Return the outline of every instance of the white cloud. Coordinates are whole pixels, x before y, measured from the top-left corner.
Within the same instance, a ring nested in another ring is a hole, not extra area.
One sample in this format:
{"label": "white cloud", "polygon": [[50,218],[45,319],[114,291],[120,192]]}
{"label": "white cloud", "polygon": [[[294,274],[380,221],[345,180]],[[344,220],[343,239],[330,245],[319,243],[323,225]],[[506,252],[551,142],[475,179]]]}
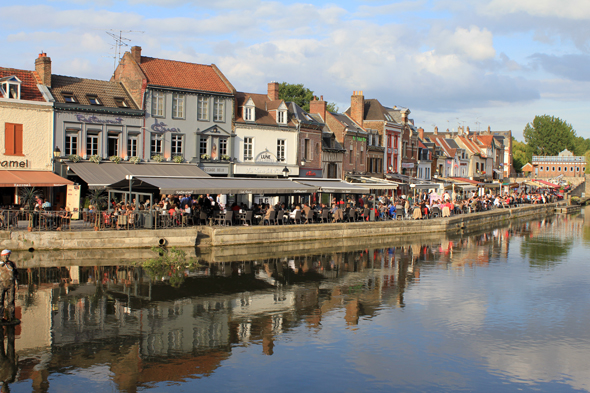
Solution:
{"label": "white cloud", "polygon": [[590,19],[590,3],[586,0],[497,0],[493,0],[482,9],[487,14],[497,16],[507,14],[519,13],[520,12],[539,17],[548,17],[553,18],[555,17],[578,20],[586,20]]}
{"label": "white cloud", "polygon": [[472,26],[468,29],[457,27],[454,32],[448,30],[436,31],[432,31],[430,38],[437,52],[444,54],[453,54],[465,56],[470,59],[478,61],[494,58],[496,54],[493,44],[493,37],[491,32],[486,29],[481,29],[476,26]]}

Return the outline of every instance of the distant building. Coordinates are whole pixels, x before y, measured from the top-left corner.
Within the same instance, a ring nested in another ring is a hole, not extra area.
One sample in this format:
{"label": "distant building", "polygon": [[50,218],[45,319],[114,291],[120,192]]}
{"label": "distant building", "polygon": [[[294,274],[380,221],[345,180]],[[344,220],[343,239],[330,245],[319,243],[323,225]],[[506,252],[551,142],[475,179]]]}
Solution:
{"label": "distant building", "polygon": [[573,153],[566,149],[557,156],[533,156],[532,159],[533,176],[541,178],[552,178],[562,175],[568,177],[583,177],[586,167],[586,160],[584,156],[574,156]]}

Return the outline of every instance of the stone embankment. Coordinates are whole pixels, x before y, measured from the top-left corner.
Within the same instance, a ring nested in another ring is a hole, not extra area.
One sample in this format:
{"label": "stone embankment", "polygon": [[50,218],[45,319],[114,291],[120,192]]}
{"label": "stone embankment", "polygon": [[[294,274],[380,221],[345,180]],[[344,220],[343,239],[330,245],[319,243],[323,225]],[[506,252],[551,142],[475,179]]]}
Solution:
{"label": "stone embankment", "polygon": [[241,245],[283,244],[293,242],[307,242],[313,240],[358,239],[374,237],[423,236],[428,234],[443,233],[454,233],[484,229],[514,219],[529,217],[542,217],[554,214],[556,210],[565,207],[564,203],[541,205],[533,205],[507,209],[498,209],[472,214],[462,214],[451,217],[422,220],[406,220],[325,224],[311,224],[276,226],[244,226],[212,227],[206,226],[161,230],[103,231],[40,232],[0,231],[0,244],[2,248],[9,248],[13,250],[78,250],[109,249],[138,249],[161,245],[181,247],[215,247]]}

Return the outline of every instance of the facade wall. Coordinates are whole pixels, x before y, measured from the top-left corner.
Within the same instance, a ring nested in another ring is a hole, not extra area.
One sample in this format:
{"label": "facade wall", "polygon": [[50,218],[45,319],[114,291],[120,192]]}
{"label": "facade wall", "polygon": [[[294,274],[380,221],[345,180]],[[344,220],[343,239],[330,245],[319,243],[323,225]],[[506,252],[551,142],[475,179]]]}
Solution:
{"label": "facade wall", "polygon": [[[25,170],[52,171],[53,145],[53,111],[52,104],[47,103],[6,99],[0,99],[0,170]],[[6,150],[5,131],[6,123],[22,124],[23,155],[5,155]]]}
{"label": "facade wall", "polygon": [[[283,170],[286,166],[289,171],[289,176],[299,176],[298,150],[299,136],[296,128],[288,127],[274,127],[270,126],[266,127],[246,124],[235,124],[235,138],[234,151],[235,163],[234,172],[236,175],[259,176],[283,176]],[[244,152],[244,137],[253,138],[252,155],[252,160],[246,160]],[[277,147],[279,138],[285,141],[285,161],[279,161],[277,155]]]}
{"label": "facade wall", "polygon": [[[91,152],[88,148],[88,136],[98,136],[98,155],[105,159],[109,158],[109,136],[112,138],[116,137],[118,142],[118,155],[124,159],[128,159],[128,144],[136,144],[136,156],[144,159],[145,134],[143,127],[144,116],[130,116],[110,114],[67,111],[55,110],[55,145],[60,148],[62,156],[67,156],[71,154],[76,154],[87,160]],[[77,142],[74,146],[72,143],[74,137]],[[130,138],[134,138],[134,142],[130,142]]]}
{"label": "facade wall", "polygon": [[304,165],[300,166],[301,176],[305,176],[309,172],[320,176],[316,177],[323,177],[322,160],[322,131],[318,129],[308,128],[301,127],[299,131],[299,147],[298,158],[299,166],[302,161],[304,161]]}
{"label": "facade wall", "polygon": [[533,176],[541,178],[552,178],[561,175],[569,177],[583,177],[584,175],[585,168],[587,164],[582,162],[578,163],[550,162],[549,161],[545,162],[533,163]]}
{"label": "facade wall", "polygon": [[[151,138],[158,134],[163,136],[163,155],[166,160],[171,160],[175,154],[171,151],[172,141],[172,135],[182,135],[183,149],[182,155],[187,162],[201,162],[200,145],[201,132],[206,131],[216,126],[220,128],[224,134],[230,134],[232,130],[232,125],[234,110],[234,100],[231,95],[199,94],[195,92],[183,92],[167,89],[160,89],[148,88],[145,102],[146,118],[145,122],[146,134],[146,145],[145,158],[149,159],[152,155],[150,151]],[[183,94],[184,100],[184,112],[182,117],[173,117],[173,93]],[[153,107],[154,95],[158,92],[164,92],[163,116],[158,116]],[[220,121],[214,121],[214,98],[221,99],[224,106],[223,115]],[[199,120],[197,106],[199,96],[204,97],[207,103],[206,120]],[[215,145],[207,134],[204,138],[209,139],[208,148],[209,158],[213,155],[213,146],[219,152],[219,146]],[[234,150],[232,146],[228,146],[227,150],[229,154]],[[233,139],[227,142],[232,143]]]}

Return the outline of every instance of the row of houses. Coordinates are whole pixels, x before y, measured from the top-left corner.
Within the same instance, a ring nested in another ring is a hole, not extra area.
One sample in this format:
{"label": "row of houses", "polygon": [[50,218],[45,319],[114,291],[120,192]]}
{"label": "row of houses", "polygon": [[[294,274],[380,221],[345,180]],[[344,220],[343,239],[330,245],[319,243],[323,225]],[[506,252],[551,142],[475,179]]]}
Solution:
{"label": "row of houses", "polygon": [[[366,99],[362,91],[352,93],[349,107],[342,113],[330,112],[322,96],[314,97],[308,113],[296,104],[279,99],[279,82],[269,82],[265,93],[239,92],[215,65],[205,65],[143,56],[141,47],[134,46],[122,58],[110,80],[96,80],[53,74],[50,57],[43,53],[35,60],[35,71],[0,68],[0,112],[5,129],[0,148],[0,168],[23,177],[23,184],[33,184],[24,177],[24,171],[54,171],[61,176],[84,182],[84,174],[72,172],[75,163],[88,161],[141,162],[160,165],[185,163],[199,169],[192,173],[234,177],[303,177],[351,179],[359,176],[394,179],[402,182],[411,179],[429,180],[435,177],[462,177],[480,181],[507,178],[512,172],[511,131],[471,132],[468,127],[457,132],[427,132],[415,126],[408,108],[384,105],[377,99]],[[56,177],[52,184],[62,184]],[[1,187],[18,184],[6,182]]]}

